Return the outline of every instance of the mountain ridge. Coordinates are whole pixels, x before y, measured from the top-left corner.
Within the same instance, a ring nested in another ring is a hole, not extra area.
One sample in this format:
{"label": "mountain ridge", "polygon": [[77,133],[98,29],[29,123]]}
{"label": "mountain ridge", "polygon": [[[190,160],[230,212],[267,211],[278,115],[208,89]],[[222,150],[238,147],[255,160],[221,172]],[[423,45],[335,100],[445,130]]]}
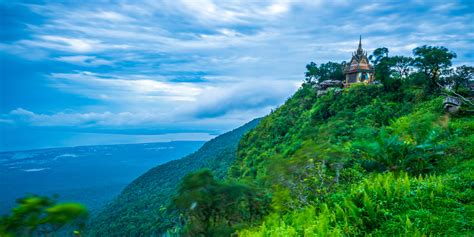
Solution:
{"label": "mountain ridge", "polygon": [[[205,143],[199,150],[181,159],[176,160],[163,164],[151,169],[136,179],[125,188],[120,195],[105,207],[103,211],[96,216],[91,221],[88,236],[121,235],[133,236],[142,235],[155,235],[166,231],[174,226],[177,218],[176,214],[170,214],[166,208],[170,199],[182,177],[191,172],[204,168],[208,168],[214,171],[221,180],[227,175],[227,169],[235,158],[238,144],[242,135],[255,127],[259,123],[260,118],[251,121],[242,126],[231,131],[218,136]],[[110,222],[111,218],[115,221]]]}

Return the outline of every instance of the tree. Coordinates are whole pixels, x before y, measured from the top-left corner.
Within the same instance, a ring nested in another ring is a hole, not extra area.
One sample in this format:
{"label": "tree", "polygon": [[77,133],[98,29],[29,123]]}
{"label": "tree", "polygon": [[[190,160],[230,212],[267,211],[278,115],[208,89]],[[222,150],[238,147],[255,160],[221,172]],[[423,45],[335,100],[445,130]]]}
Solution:
{"label": "tree", "polygon": [[316,77],[318,73],[318,69],[319,71],[317,64],[313,62],[310,62],[310,63],[306,65],[307,72],[306,70],[305,75],[305,82],[309,84],[314,83],[317,79]]}
{"label": "tree", "polygon": [[369,57],[374,66],[375,70],[375,80],[382,82],[386,91],[395,91],[399,89],[401,85],[400,79],[405,79],[409,76],[414,59],[410,57],[400,56],[388,57],[389,50],[384,47],[382,48],[377,48]]}
{"label": "tree", "polygon": [[344,76],[343,69],[346,63],[344,62],[338,63],[329,61],[329,62],[321,64],[320,69],[321,73],[320,82],[326,80],[337,80],[341,81],[344,80]]}
{"label": "tree", "polygon": [[375,80],[382,83],[386,91],[394,91],[398,89],[400,85],[400,82],[392,77],[392,73],[394,72],[395,59],[388,57],[389,50],[384,47],[382,48],[378,48],[373,51],[372,55],[369,56],[369,61],[370,59],[374,66],[375,76]]}
{"label": "tree", "polygon": [[413,64],[413,58],[409,57],[401,56],[393,56],[395,57],[391,57],[392,64],[395,71],[401,79],[406,79],[408,76],[410,72],[412,64]]}
{"label": "tree", "polygon": [[455,53],[450,51],[444,47],[431,46],[423,45],[425,46],[418,47],[413,50],[415,57],[414,62],[414,66],[418,68],[422,72],[423,72],[427,80],[427,88],[429,92],[435,91],[438,86],[441,75],[445,74],[449,68],[452,64],[451,60],[457,57]]}
{"label": "tree", "polygon": [[235,183],[226,183],[215,180],[213,175],[210,170],[205,169],[188,175],[184,177],[179,187],[177,196],[173,198],[172,209],[178,210],[184,217],[184,234],[190,236],[227,236],[234,232],[233,225],[258,218],[264,214],[259,212],[262,207],[259,203],[258,193],[243,184]]}
{"label": "tree", "polygon": [[396,68],[396,59],[389,57],[383,56],[385,57],[378,58],[378,63],[376,67],[375,68],[375,80],[379,81],[383,84],[385,92],[386,91],[387,91],[391,92],[396,91],[400,88],[401,84],[400,80],[396,78],[395,78],[391,75],[395,72],[394,68]]}
{"label": "tree", "polygon": [[[56,201],[48,197],[36,196],[29,196],[18,200],[18,206],[13,209],[11,215],[2,217],[0,220],[0,236],[23,236],[42,235],[46,236],[51,233],[54,233],[60,230],[64,227],[68,226],[76,228],[83,228],[88,215],[87,210],[83,205],[76,203],[56,203]],[[74,233],[79,234],[79,230],[75,230]]]}
{"label": "tree", "polygon": [[187,222],[190,234],[203,234],[207,236],[209,233],[211,218],[213,214],[213,206],[218,184],[209,170],[204,170],[190,174],[184,177],[182,182],[178,190],[178,196],[173,201],[175,206],[179,212],[184,213],[187,217],[186,223]]}
{"label": "tree", "polygon": [[373,51],[372,55],[369,56],[369,61],[370,59],[374,67],[376,67],[382,59],[388,57],[389,50],[387,48],[383,47],[382,48],[378,48]]}
{"label": "tree", "polygon": [[459,67],[452,71],[451,75],[446,78],[445,83],[445,84],[449,86],[456,92],[460,92],[461,89],[467,89],[469,81],[474,79],[474,67],[470,66],[463,65]]}
{"label": "tree", "polygon": [[318,67],[317,63],[312,62],[306,65],[306,70],[305,74],[306,80],[305,78],[306,83],[319,83],[326,80],[337,80],[341,81],[344,80],[344,76],[343,69],[346,63],[344,61],[340,63],[332,62],[331,61],[322,64]]}

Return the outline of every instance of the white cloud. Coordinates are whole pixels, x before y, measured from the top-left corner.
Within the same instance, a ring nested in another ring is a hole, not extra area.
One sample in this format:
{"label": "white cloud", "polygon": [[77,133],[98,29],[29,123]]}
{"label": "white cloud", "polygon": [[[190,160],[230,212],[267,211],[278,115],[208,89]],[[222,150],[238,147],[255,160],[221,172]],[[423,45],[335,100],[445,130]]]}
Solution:
{"label": "white cloud", "polygon": [[92,66],[109,65],[113,65],[113,62],[108,60],[95,57],[95,56],[78,55],[76,56],[63,56],[55,58],[54,57],[55,60],[74,64],[86,66]]}
{"label": "white cloud", "polygon": [[131,19],[132,18],[123,15],[116,12],[110,11],[102,11],[98,13],[97,13],[96,17],[102,19],[113,21],[123,22],[126,21],[130,21]]}
{"label": "white cloud", "polygon": [[[305,63],[348,60],[357,46],[359,34],[363,34],[363,47],[370,52],[377,47],[389,47],[391,54],[410,55],[413,48],[425,44],[445,46],[459,54],[459,61],[472,64],[473,26],[473,13],[454,16],[446,12],[462,9],[461,4],[442,4],[436,8],[427,3],[399,3],[381,4],[372,0],[358,6],[349,1],[277,0],[252,1],[180,0],[146,1],[138,3],[126,0],[119,3],[98,4],[51,3],[26,5],[45,19],[40,23],[29,23],[25,29],[26,35],[19,40],[0,44],[0,50],[42,62],[53,63],[57,61],[69,63],[66,69],[50,65],[43,71],[48,75],[46,83],[51,87],[75,98],[88,98],[93,105],[78,106],[70,109],[54,108],[49,110],[62,112],[44,113],[18,109],[0,117],[0,122],[19,120],[39,126],[140,126],[171,124],[214,127],[236,125],[266,113],[280,104],[293,93],[303,78]],[[417,12],[409,7],[429,10]],[[85,65],[90,72],[82,71]]]}
{"label": "white cloud", "polygon": [[[69,111],[46,114],[37,113],[23,108],[18,108],[0,116],[0,119],[33,126],[90,127],[94,128],[107,127],[118,127],[122,128],[160,126],[181,126],[189,128],[200,124],[208,128],[224,126],[226,128],[233,128],[228,125],[236,126],[256,117],[263,116],[279,105],[296,90],[300,83],[293,81],[275,81],[264,79],[254,82],[249,81],[236,83],[229,83],[212,86],[204,86],[197,90],[187,88],[178,91],[176,87],[164,86],[172,91],[165,92],[170,96],[155,97],[154,93],[162,93],[164,83],[147,80],[135,81],[98,79],[96,75],[90,75],[90,73],[83,73],[76,75],[55,75],[59,78],[67,77],[71,80],[87,81],[92,84],[102,84],[97,80],[104,80],[115,85],[98,86],[95,90],[80,88],[82,85],[76,85],[77,93],[87,92],[83,96],[90,96],[101,91],[107,95],[105,99],[95,94],[94,99],[105,100],[112,100],[117,103],[134,104],[125,112],[77,112]],[[185,101],[180,99],[186,95],[180,93],[186,93],[190,99]],[[118,93],[116,88],[123,88]],[[166,103],[162,103],[163,99],[158,98],[165,98]],[[172,95],[179,92],[179,95]]]}
{"label": "white cloud", "polygon": [[68,53],[81,53],[100,52],[106,50],[127,50],[130,46],[123,44],[107,44],[103,43],[99,40],[95,39],[89,39],[68,37],[53,35],[40,35],[35,39],[21,40],[15,43],[15,47],[32,48],[34,49],[37,48],[49,50],[60,51]]}
{"label": "white cloud", "polygon": [[91,98],[102,100],[109,100],[121,102],[131,101],[144,102],[158,102],[187,101],[194,101],[196,96],[204,89],[197,85],[190,83],[172,83],[159,81],[160,77],[156,78],[142,75],[132,75],[124,76],[104,75],[83,71],[74,73],[51,73],[52,85],[61,90]]}
{"label": "white cloud", "polygon": [[8,116],[16,120],[17,122],[24,123],[35,126],[82,126],[86,127],[109,126],[127,126],[140,125],[146,122],[150,122],[154,121],[154,125],[163,121],[160,115],[148,113],[144,114],[136,114],[128,112],[113,113],[108,111],[99,113],[92,112],[86,113],[69,113],[61,112],[53,114],[38,114],[22,108],[13,109],[9,114],[2,116]]}
{"label": "white cloud", "polygon": [[199,96],[196,102],[193,106],[188,108],[191,114],[200,118],[213,117],[217,117],[237,112],[245,114],[247,111],[252,110],[252,112],[261,111],[258,116],[262,116],[271,111],[270,108],[274,108],[279,105],[299,87],[299,84],[292,81],[274,81],[266,79],[268,80],[258,80],[238,83],[223,87],[211,88],[207,90]]}
{"label": "white cloud", "polygon": [[80,131],[86,129],[85,131],[100,131],[105,128],[112,129],[118,129],[122,131],[127,131],[127,129],[139,129],[143,131],[158,129],[157,133],[171,133],[175,130],[183,132],[200,131],[216,131],[223,132],[241,125],[249,121],[248,116],[257,117],[262,116],[262,113],[267,113],[271,108],[261,108],[244,111],[244,113],[231,113],[216,117],[208,117],[190,120],[189,118],[181,117],[185,114],[180,114],[179,118],[173,118],[168,114],[161,114],[153,111],[131,112],[119,112],[115,113],[107,111],[98,113],[94,112],[61,112],[49,114],[36,113],[22,108],[18,108],[6,114],[1,114],[0,117],[7,118],[13,121],[17,125],[49,128],[54,127],[59,127],[72,129]]}
{"label": "white cloud", "polygon": [[52,168],[47,167],[45,168],[36,168],[26,169],[22,169],[23,171],[28,172],[37,172],[47,170]]}
{"label": "white cloud", "polygon": [[433,4],[433,8],[431,10],[435,12],[451,11],[452,10],[461,9],[465,7],[461,6],[460,6],[453,2],[443,3],[440,2],[440,4]]}
{"label": "white cloud", "polygon": [[282,3],[277,3],[273,4],[268,7],[267,8],[267,14],[274,15],[276,15],[288,12],[289,11],[289,7],[288,4]]}
{"label": "white cloud", "polygon": [[40,47],[58,50],[69,52],[77,52],[79,53],[92,51],[94,48],[98,48],[100,41],[96,40],[78,39],[58,36],[48,35],[39,36],[39,40],[25,40],[18,42],[21,44],[36,47]]}

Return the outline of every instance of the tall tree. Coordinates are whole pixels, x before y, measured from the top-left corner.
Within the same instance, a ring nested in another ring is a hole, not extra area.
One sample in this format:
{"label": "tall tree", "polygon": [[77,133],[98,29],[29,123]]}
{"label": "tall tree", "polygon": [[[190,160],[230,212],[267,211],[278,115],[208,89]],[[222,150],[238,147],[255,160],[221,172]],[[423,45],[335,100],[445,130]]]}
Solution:
{"label": "tall tree", "polygon": [[413,62],[413,58],[409,57],[401,56],[393,56],[395,57],[391,57],[392,65],[393,63],[393,68],[398,75],[401,79],[406,79],[409,74],[410,73]]}
{"label": "tall tree", "polygon": [[305,82],[309,84],[315,83],[317,80],[317,76],[319,72],[319,69],[316,63],[312,62],[310,62],[310,63],[306,65],[307,72],[306,70],[305,75]]}
{"label": "tall tree", "polygon": [[326,80],[337,80],[341,81],[344,80],[344,76],[343,69],[346,63],[344,61],[340,63],[333,62],[329,61],[329,62],[320,65],[320,69],[322,73],[320,80],[320,82]]}
{"label": "tall tree", "polygon": [[388,48],[384,47],[380,48],[378,48],[373,51],[372,55],[369,56],[369,60],[371,60],[371,61],[375,68],[378,65],[383,58],[387,58],[388,56],[389,51]]}
{"label": "tall tree", "polygon": [[326,80],[337,80],[341,81],[344,80],[344,76],[343,69],[346,63],[345,61],[339,63],[328,61],[330,62],[324,63],[319,66],[316,63],[312,62],[306,65],[306,70],[305,74],[306,80],[305,78],[306,83],[319,83]]}
{"label": "tall tree", "polygon": [[462,92],[459,90],[467,90],[468,84],[470,80],[474,80],[474,67],[470,66],[463,65],[459,67],[452,71],[451,75],[448,76],[445,81],[447,85],[451,87],[455,92]]}
{"label": "tall tree", "polygon": [[202,170],[197,172],[189,174],[183,178],[182,182],[178,190],[178,194],[173,200],[173,209],[177,209],[185,218],[184,234],[187,236],[228,236],[234,231],[233,225],[260,217],[259,207],[263,206],[258,203],[256,192],[255,192],[245,185],[232,183],[225,183],[215,180],[213,174],[208,170]]}
{"label": "tall tree", "polygon": [[431,46],[423,45],[425,46],[418,47],[413,50],[415,57],[414,62],[414,66],[420,69],[421,73],[422,71],[425,76],[427,81],[427,89],[431,92],[435,91],[439,82],[441,75],[445,74],[449,68],[452,64],[452,59],[456,58],[456,54],[450,51],[444,47]]}
{"label": "tall tree", "polygon": [[371,56],[373,62],[375,66],[375,80],[382,83],[386,91],[396,91],[400,87],[401,83],[398,79],[392,77],[394,70],[395,64],[395,60],[389,57],[388,56],[388,48],[377,48]]}

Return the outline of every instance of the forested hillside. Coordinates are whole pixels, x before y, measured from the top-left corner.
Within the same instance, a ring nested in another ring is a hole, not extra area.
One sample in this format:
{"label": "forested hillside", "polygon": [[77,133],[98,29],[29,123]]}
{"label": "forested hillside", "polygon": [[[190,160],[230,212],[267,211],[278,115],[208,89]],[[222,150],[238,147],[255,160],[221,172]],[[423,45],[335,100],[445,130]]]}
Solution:
{"label": "forested hillside", "polygon": [[81,0],[0,0],[0,237],[393,237],[474,237],[474,0]]}
{"label": "forested hillside", "polygon": [[221,135],[204,144],[198,151],[186,157],[156,167],[150,170],[138,178],[125,188],[118,198],[108,205],[97,217],[93,218],[90,225],[87,229],[87,234],[91,236],[148,236],[164,232],[175,226],[178,219],[178,214],[167,209],[171,196],[175,193],[176,187],[185,175],[192,172],[203,168],[207,168],[211,170],[221,179],[225,177],[229,166],[235,160],[237,147],[240,137],[258,124],[259,119],[255,119],[239,128]]}
{"label": "forested hillside", "polygon": [[[184,179],[174,200],[175,208],[183,214],[184,220],[179,227],[184,236],[225,236],[237,232],[239,236],[309,236],[374,235],[379,236],[406,235],[410,236],[433,235],[454,235],[469,236],[474,233],[473,212],[474,193],[472,189],[474,142],[474,123],[472,102],[467,97],[471,96],[468,86],[474,75],[474,69],[469,66],[451,67],[451,61],[456,55],[443,47],[422,46],[414,50],[414,57],[389,57],[387,48],[377,49],[371,57],[375,66],[377,83],[370,85],[359,83],[343,89],[337,88],[328,90],[327,94],[318,96],[316,87],[331,74],[326,65],[308,64],[307,81],[286,103],[263,119],[256,128],[242,138],[238,150],[238,157],[229,170],[229,178],[224,182],[218,181],[206,170],[189,175]],[[456,113],[447,113],[442,103],[448,95],[464,98],[463,104]],[[233,190],[233,195],[226,195],[226,190]]]}
{"label": "forested hillside", "polygon": [[[474,113],[473,94],[474,67],[464,65],[453,68],[451,60],[457,55],[443,47],[422,46],[413,50],[414,57],[389,56],[386,48],[376,49],[370,58],[375,66],[375,83],[360,82],[341,87],[322,88],[321,84],[341,72],[337,67],[346,63],[308,64],[305,81],[293,96],[267,116],[207,142],[200,150],[180,160],[173,161],[152,169],[130,184],[115,201],[110,204],[96,217],[89,221],[84,233],[89,236],[230,236],[425,236],[472,236],[474,232],[474,186]],[[30,208],[37,218],[36,202],[29,206],[29,200],[43,200],[34,197],[26,200],[26,213],[20,208],[10,216],[1,219],[0,233],[21,233],[25,230],[35,234],[29,227]],[[81,210],[64,221],[67,223],[83,217]],[[51,223],[47,220],[35,223],[34,227]]]}
{"label": "forested hillside", "polygon": [[262,120],[261,124],[241,141],[237,162],[232,166],[231,175],[245,183],[255,183],[271,195],[270,213],[260,225],[240,232],[241,236],[263,236],[280,234],[286,236],[318,235],[322,236],[347,234],[354,235],[441,234],[472,234],[472,212],[473,196],[472,189],[474,142],[474,121],[471,116],[451,116],[443,112],[442,103],[443,99],[435,96],[425,100],[416,100],[415,91],[386,93],[381,86],[363,86],[352,87],[339,94],[332,93],[314,100],[313,106],[303,107],[287,106],[311,101],[311,88],[304,87],[279,110]]}

